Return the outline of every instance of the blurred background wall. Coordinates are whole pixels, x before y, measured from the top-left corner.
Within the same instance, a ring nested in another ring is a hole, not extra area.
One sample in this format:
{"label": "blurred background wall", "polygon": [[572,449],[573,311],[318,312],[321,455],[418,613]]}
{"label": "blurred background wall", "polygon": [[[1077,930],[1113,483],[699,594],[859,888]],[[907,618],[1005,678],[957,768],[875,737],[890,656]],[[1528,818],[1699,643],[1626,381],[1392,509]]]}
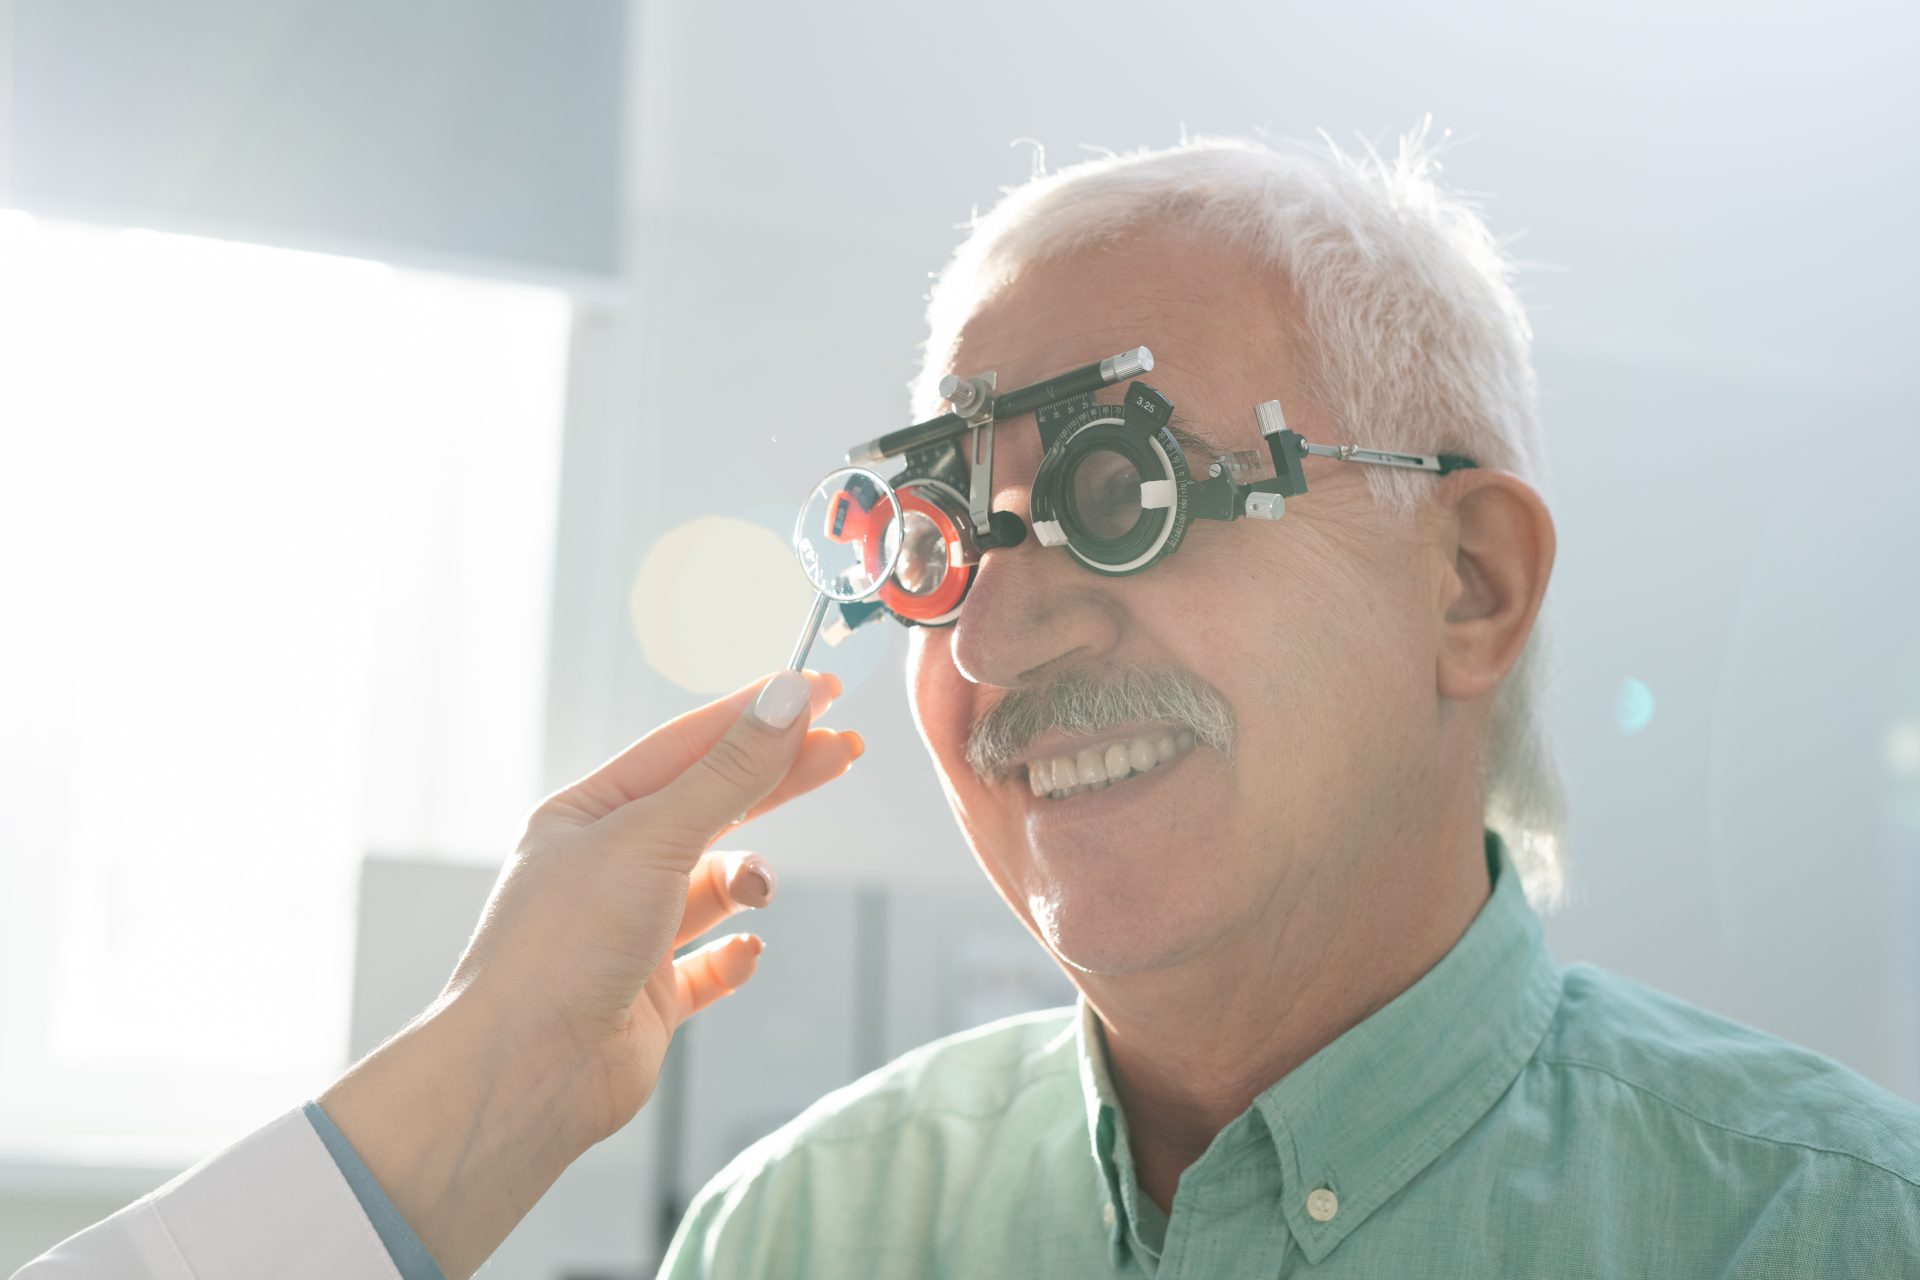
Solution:
{"label": "blurred background wall", "polygon": [[[434,994],[529,806],[666,716],[782,662],[807,596],[782,547],[795,499],[849,444],[902,421],[926,286],[970,214],[1034,168],[1207,131],[1389,145],[1428,113],[1456,139],[1445,168],[1526,261],[1561,555],[1547,609],[1557,648],[1550,712],[1573,801],[1571,902],[1547,926],[1559,957],[1596,961],[1832,1055],[1900,1093],[1920,1098],[1920,533],[1916,532],[1920,179],[1905,132],[1920,100],[1908,67],[1920,17],[1885,4],[1382,4],[835,5],[224,0],[0,2],[0,1110],[0,1268],[10,1268],[316,1090]],[[785,877],[768,971],[685,1033],[656,1106],[575,1168],[491,1263],[490,1275],[538,1277],[647,1275],[676,1207],[736,1149],[835,1085],[934,1035],[1067,994],[970,863],[912,728],[900,684],[901,636],[875,627],[819,658],[850,685],[829,722],[865,733],[870,750],[851,776],[753,833]]]}

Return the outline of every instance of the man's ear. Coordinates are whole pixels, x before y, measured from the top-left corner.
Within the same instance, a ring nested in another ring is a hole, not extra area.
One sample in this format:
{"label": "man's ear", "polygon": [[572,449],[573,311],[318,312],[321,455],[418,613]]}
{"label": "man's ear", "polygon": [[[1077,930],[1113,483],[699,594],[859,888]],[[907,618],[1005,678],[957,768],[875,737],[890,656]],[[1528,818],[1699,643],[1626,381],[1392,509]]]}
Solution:
{"label": "man's ear", "polygon": [[1547,587],[1556,553],[1556,530],[1543,499],[1532,486],[1511,473],[1490,469],[1469,469],[1449,475],[1439,496],[1444,509],[1440,549],[1447,559],[1441,568],[1437,623],[1440,629],[1437,665],[1438,693],[1459,702],[1477,698],[1492,690],[1516,661],[1530,633]]}

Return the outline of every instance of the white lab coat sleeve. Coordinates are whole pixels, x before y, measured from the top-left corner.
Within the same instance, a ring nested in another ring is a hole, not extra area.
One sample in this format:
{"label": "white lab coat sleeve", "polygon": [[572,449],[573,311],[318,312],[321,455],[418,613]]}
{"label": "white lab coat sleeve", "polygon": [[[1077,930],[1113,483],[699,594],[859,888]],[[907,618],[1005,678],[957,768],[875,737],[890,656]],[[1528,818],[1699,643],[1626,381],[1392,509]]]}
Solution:
{"label": "white lab coat sleeve", "polygon": [[302,1111],[295,1109],[103,1221],[75,1235],[16,1273],[13,1280],[228,1280],[399,1280],[398,1270],[341,1171]]}

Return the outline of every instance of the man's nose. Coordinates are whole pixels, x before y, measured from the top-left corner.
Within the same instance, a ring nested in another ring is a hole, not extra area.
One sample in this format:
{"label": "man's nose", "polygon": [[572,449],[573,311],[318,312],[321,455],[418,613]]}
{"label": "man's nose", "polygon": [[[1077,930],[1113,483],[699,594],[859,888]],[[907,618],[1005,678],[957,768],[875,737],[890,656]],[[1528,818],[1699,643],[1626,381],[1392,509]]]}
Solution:
{"label": "man's nose", "polygon": [[[1119,645],[1124,621],[1108,580],[1081,567],[1065,548],[1045,548],[1031,535],[1016,547],[992,549],[983,556],[953,629],[950,654],[961,675],[973,683],[1008,688],[1030,687],[1047,681],[1065,669],[1101,659]],[[1016,494],[1002,490],[993,507],[1028,518],[1025,489]]]}

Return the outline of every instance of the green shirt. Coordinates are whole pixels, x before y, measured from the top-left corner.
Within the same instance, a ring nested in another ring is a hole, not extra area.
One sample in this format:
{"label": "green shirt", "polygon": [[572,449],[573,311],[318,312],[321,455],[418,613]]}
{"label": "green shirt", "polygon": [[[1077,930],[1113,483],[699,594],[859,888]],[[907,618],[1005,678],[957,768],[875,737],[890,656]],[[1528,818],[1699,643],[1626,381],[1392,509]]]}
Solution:
{"label": "green shirt", "polygon": [[1162,1215],[1136,1184],[1124,1116],[1106,1072],[1102,1031],[1085,1004],[999,1022],[922,1047],[824,1100],[735,1159],[691,1204],[662,1277],[1058,1277],[1144,1274],[1165,1277],[1764,1277],[1920,1277],[1920,1110],[1829,1060],[1588,965],[1557,966],[1498,839],[1488,836],[1493,893],[1459,943],[1417,983],[1269,1088],[1181,1176],[1170,1214]]}

